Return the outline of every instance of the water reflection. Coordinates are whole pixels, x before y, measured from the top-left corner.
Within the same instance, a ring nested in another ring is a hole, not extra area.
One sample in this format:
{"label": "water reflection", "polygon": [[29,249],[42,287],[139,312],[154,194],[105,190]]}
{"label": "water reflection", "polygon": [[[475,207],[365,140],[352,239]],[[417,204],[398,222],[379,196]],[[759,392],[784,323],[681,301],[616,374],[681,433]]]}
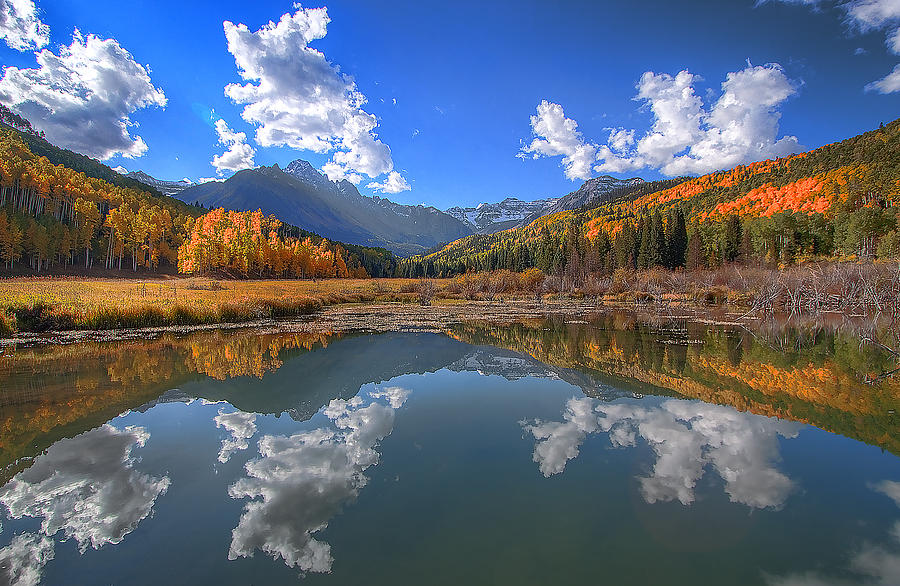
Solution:
{"label": "water reflection", "polygon": [[31,467],[19,473],[0,490],[0,502],[7,507],[9,517],[16,519],[27,517],[41,519],[40,534],[25,534],[18,536],[0,552],[0,557],[13,583],[36,583],[40,575],[40,568],[53,557],[53,542],[49,538],[62,531],[62,540],[74,539],[82,553],[89,547],[97,549],[105,545],[118,543],[151,513],[156,499],[169,488],[169,477],[154,477],[134,469],[137,460],[131,455],[134,448],[144,446],[150,435],[143,427],[127,427],[123,431],[107,424],[103,426],[70,439],[60,440],[35,460]]}
{"label": "water reflection", "polygon": [[[228,558],[249,557],[258,549],[292,567],[311,572],[330,572],[333,561],[330,545],[315,537],[343,507],[354,500],[367,481],[364,471],[378,462],[380,456],[374,447],[392,431],[395,410],[402,406],[411,391],[398,387],[391,387],[369,394],[369,401],[358,395],[348,400],[333,399],[323,411],[337,429],[323,427],[289,436],[265,435],[259,439],[259,458],[249,461],[245,467],[247,475],[229,487],[229,494],[236,499],[249,498],[237,526],[233,531]],[[374,399],[384,399],[388,405],[378,403]]]}
{"label": "water reflection", "polygon": [[542,363],[584,372],[602,392],[582,386],[585,395],[607,397],[603,384],[643,394],[672,395],[733,407],[738,410],[802,422],[872,444],[900,455],[900,425],[895,417],[900,410],[900,377],[894,376],[873,385],[863,382],[874,374],[896,369],[896,357],[882,348],[861,343],[858,331],[822,328],[751,332],[747,330],[676,320],[653,324],[642,322],[624,314],[601,315],[587,324],[573,324],[561,319],[535,320],[509,324],[469,323],[452,327],[450,334],[461,341],[510,349],[531,357]]}
{"label": "water reflection", "polygon": [[636,447],[639,437],[655,451],[656,460],[649,476],[639,478],[641,494],[646,502],[651,503],[677,500],[686,506],[695,501],[695,488],[707,467],[712,467],[725,483],[725,490],[732,501],[754,508],[781,508],[795,484],[774,466],[779,459],[778,437],[794,438],[801,427],[797,424],[740,412],[732,408],[692,401],[668,400],[657,408],[648,408],[632,403],[605,404],[590,398],[572,398],[567,402],[562,421],[522,421],[523,428],[537,439],[533,457],[545,477],[563,472],[568,461],[578,456],[580,446],[588,434],[606,432],[612,445],[619,448]]}
{"label": "water reflection", "polygon": [[49,537],[62,530],[65,539],[74,538],[82,552],[90,546],[97,549],[108,543],[118,543],[150,514],[157,497],[166,491],[170,483],[169,477],[156,478],[134,469],[136,460],[131,453],[134,447],[142,447],[151,435],[142,427],[130,427],[120,431],[109,424],[70,439],[61,440],[36,459],[31,467],[17,475],[0,490],[0,503],[5,504],[11,518],[33,517],[41,519],[41,532]]}
{"label": "water reflection", "polygon": [[[869,542],[863,543],[850,557],[848,570],[855,575],[856,579],[842,579],[831,577],[815,572],[796,573],[785,576],[766,576],[766,582],[772,586],[849,586],[853,585],[894,586],[900,583],[900,519],[893,524],[888,533],[888,540],[886,545]],[[872,487],[877,492],[890,498],[900,508],[900,482],[883,481]]]}
{"label": "water reflection", "polygon": [[[54,540],[72,539],[81,551],[123,541],[149,515],[171,482],[212,496],[199,518],[225,520],[199,549],[225,566],[223,539],[232,561],[262,552],[266,570],[330,573],[339,581],[356,570],[333,560],[355,552],[335,517],[351,505],[356,516],[376,498],[377,489],[356,502],[380,458],[381,442],[394,432],[395,412],[403,406],[412,428],[427,409],[414,416],[412,407],[430,403],[430,413],[456,412],[451,431],[433,423],[416,429],[432,450],[460,440],[459,426],[471,425],[465,435],[492,438],[458,455],[449,449],[445,458],[417,460],[419,437],[389,442],[404,458],[398,468],[418,466],[441,480],[426,498],[459,500],[446,516],[464,517],[485,503],[480,520],[526,518],[534,502],[561,503],[552,521],[578,529],[579,516],[566,509],[568,483],[542,479],[563,473],[595,437],[617,449],[584,470],[589,487],[636,462],[647,467],[622,474],[609,490],[627,488],[648,503],[681,503],[684,507],[651,506],[653,519],[666,515],[704,527],[720,512],[722,535],[739,525],[727,513],[749,518],[746,508],[800,511],[799,484],[807,494],[815,490],[794,459],[781,463],[781,439],[797,437],[802,421],[900,452],[900,436],[892,413],[900,397],[897,380],[866,387],[860,376],[881,360],[861,355],[859,342],[835,334],[815,336],[780,354],[756,339],[724,328],[692,325],[665,329],[605,322],[573,324],[551,319],[506,325],[465,324],[451,335],[305,336],[294,334],[208,333],[123,344],[29,350],[15,360],[0,360],[0,464],[14,464],[0,472],[1,500],[17,529],[31,519],[29,532],[2,536],[0,571],[13,583],[37,583],[46,564],[56,556],[48,576],[72,562]],[[887,539],[848,550],[848,573],[875,584],[900,583],[900,521]],[[439,372],[416,384],[456,390],[447,380],[472,381],[471,371],[494,378],[480,379],[491,392],[475,395],[458,388],[468,402],[460,411],[455,394],[418,392],[414,403],[407,403],[411,390],[398,375]],[[158,478],[142,472],[134,453],[159,428],[153,460],[191,460]],[[155,526],[178,527],[182,489],[168,494]],[[159,438],[185,433],[197,444],[189,455],[163,453]],[[154,427],[164,402],[187,402],[184,413],[203,415]],[[833,583],[815,573],[787,574],[795,565],[782,564],[774,584]],[[501,514],[488,506],[495,494],[521,496],[503,499],[524,507]],[[714,508],[693,506],[710,484],[722,487]],[[533,463],[506,455],[532,446],[521,442],[520,428],[533,438]],[[885,481],[875,488],[900,503],[900,483]],[[498,400],[497,390],[507,384],[498,378],[516,382],[517,395]],[[498,481],[489,474],[497,462],[515,462]],[[119,549],[127,560],[144,541],[133,538]],[[386,509],[406,487],[391,485],[395,492],[377,497]],[[105,424],[124,411],[137,427]],[[242,561],[227,565],[226,573],[261,567]],[[493,487],[485,493],[461,480],[474,477]],[[664,395],[678,399],[631,399],[638,395]],[[809,430],[791,446],[808,444]],[[776,533],[783,536],[791,523],[783,522]],[[429,471],[427,462],[439,461],[440,469]],[[223,500],[233,510],[221,515]],[[755,513],[752,520],[778,516]]]}
{"label": "water reflection", "polygon": [[214,419],[216,426],[224,428],[232,437],[223,438],[218,457],[219,462],[224,463],[228,461],[234,453],[248,448],[250,439],[256,433],[257,429],[255,422],[256,414],[238,411],[230,413],[224,413],[224,409],[220,409],[218,414]]}
{"label": "water reflection", "polygon": [[14,537],[9,545],[0,550],[0,577],[6,578],[6,584],[13,586],[34,586],[40,583],[43,567],[54,558],[55,554],[53,541],[45,536],[32,533],[24,533]]}

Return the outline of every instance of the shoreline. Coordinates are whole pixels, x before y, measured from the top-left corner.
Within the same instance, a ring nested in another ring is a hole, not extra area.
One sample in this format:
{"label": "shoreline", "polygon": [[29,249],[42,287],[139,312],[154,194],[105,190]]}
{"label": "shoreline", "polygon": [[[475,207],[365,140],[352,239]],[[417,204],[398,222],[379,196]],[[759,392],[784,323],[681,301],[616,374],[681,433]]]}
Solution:
{"label": "shoreline", "polygon": [[438,304],[427,306],[400,302],[350,303],[327,306],[307,316],[195,325],[179,325],[138,328],[51,331],[38,333],[30,332],[17,333],[13,337],[0,339],[0,352],[9,348],[75,344],[83,342],[108,342],[154,338],[164,334],[184,335],[199,331],[253,329],[261,333],[358,333],[417,332],[444,333],[449,326],[466,322],[502,323],[544,318],[555,314],[576,319],[609,312],[649,313],[668,320],[681,319],[720,325],[740,325],[753,320],[735,321],[733,315],[721,313],[722,320],[707,319],[697,313],[700,308],[678,308],[679,312],[646,312],[650,308],[620,304],[609,305],[592,301],[551,300],[538,303],[531,300],[506,300],[502,301],[472,301]]}
{"label": "shoreline", "polygon": [[[192,325],[167,325],[138,328],[90,329],[16,333],[13,337],[0,338],[0,356],[12,356],[16,348],[76,344],[86,342],[107,342],[154,339],[165,334],[186,335],[201,331],[254,330],[261,334],[280,333],[347,333],[374,334],[390,332],[415,332],[444,333],[453,325],[470,322],[507,323],[558,316],[569,318],[575,323],[586,323],[598,315],[614,313],[629,314],[646,321],[686,321],[714,326],[744,327],[767,322],[784,324],[791,322],[792,317],[783,315],[752,315],[733,309],[686,304],[660,306],[629,303],[612,303],[590,299],[546,299],[536,303],[532,298],[488,301],[457,301],[426,306],[407,302],[380,302],[342,303],[323,307],[314,313],[302,316]],[[834,315],[799,316],[806,321],[819,325],[850,323],[855,317],[871,324],[871,316]]]}

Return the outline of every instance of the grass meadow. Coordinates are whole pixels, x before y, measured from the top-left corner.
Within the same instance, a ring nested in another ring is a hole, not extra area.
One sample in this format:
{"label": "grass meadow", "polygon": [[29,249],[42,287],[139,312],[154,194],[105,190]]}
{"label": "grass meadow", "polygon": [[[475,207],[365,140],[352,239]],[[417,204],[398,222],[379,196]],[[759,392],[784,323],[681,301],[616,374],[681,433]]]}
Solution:
{"label": "grass meadow", "polygon": [[0,335],[8,335],[16,331],[44,331],[74,329],[106,329],[245,322],[260,319],[306,315],[333,304],[383,301],[416,301],[416,280],[410,279],[283,280],[235,281],[194,278],[143,281],[108,279],[58,278],[13,278],[0,280]]}

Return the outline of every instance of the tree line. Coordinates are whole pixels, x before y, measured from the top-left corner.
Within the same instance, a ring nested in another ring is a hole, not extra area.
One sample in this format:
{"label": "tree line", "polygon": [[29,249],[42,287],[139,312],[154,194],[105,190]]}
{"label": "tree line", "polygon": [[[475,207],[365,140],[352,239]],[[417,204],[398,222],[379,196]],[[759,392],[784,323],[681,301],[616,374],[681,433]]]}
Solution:
{"label": "tree line", "polygon": [[[0,126],[0,263],[8,270],[24,265],[39,273],[58,267],[102,268],[112,271],[173,270],[214,272],[218,270],[237,276],[263,275],[313,277],[363,276],[389,276],[395,273],[395,258],[385,249],[332,243],[314,234],[250,212],[236,213],[194,207],[145,187],[133,187],[130,181],[117,184],[70,168],[33,153],[29,141],[36,137]],[[77,156],[42,141],[43,147],[57,159]],[[230,229],[243,240],[245,247],[235,252],[225,220],[232,222]],[[229,258],[205,255],[206,248],[231,251]],[[238,229],[238,225],[262,230],[249,236]],[[204,226],[213,232],[196,234],[196,226]],[[84,158],[106,172],[115,173],[91,159]],[[256,248],[245,246],[251,240]]]}

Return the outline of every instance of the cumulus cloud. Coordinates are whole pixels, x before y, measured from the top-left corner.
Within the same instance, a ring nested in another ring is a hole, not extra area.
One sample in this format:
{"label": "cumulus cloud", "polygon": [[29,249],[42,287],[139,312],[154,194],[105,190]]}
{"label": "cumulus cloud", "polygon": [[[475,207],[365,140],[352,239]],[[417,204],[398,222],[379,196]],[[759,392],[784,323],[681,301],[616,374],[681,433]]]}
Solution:
{"label": "cumulus cloud", "polygon": [[589,179],[591,175],[591,167],[597,156],[597,145],[585,141],[577,128],[577,124],[574,120],[567,118],[561,105],[544,100],[537,107],[537,114],[530,117],[531,126],[534,137],[531,143],[523,147],[517,155],[520,158],[530,157],[536,159],[544,156],[549,157],[562,156],[562,164],[566,177],[571,180],[582,179]]}
{"label": "cumulus cloud", "polygon": [[604,404],[589,398],[568,400],[562,422],[523,423],[523,427],[537,439],[533,457],[546,477],[563,472],[568,461],[578,455],[579,447],[588,434],[600,431],[608,434],[612,445],[619,448],[636,446],[640,437],[655,451],[656,461],[649,476],[639,478],[643,498],[649,503],[677,500],[687,506],[695,500],[694,489],[709,466],[725,481],[725,490],[732,501],[754,508],[779,508],[794,488],[794,483],[773,466],[778,459],[777,437],[795,437],[799,429],[798,425],[736,411],[732,408],[690,401],[671,400],[651,409],[624,403]]}
{"label": "cumulus cloud", "polygon": [[593,170],[600,172],[623,172],[644,168],[655,168],[667,175],[702,174],[762,159],[785,156],[804,149],[795,136],[779,137],[780,106],[796,92],[796,84],[787,78],[779,64],[768,64],[763,66],[749,66],[743,70],[729,73],[721,86],[721,95],[708,109],[694,89],[699,77],[685,70],[674,76],[663,73],[646,72],[638,82],[636,100],[643,101],[655,119],[651,129],[637,140],[635,130],[613,129],[607,142],[598,149],[598,163]]}
{"label": "cumulus cloud", "polygon": [[40,583],[43,567],[55,557],[54,542],[47,537],[32,533],[24,533],[13,538],[8,546],[0,549],[0,576],[7,579],[3,582],[12,586],[36,586]]}
{"label": "cumulus cloud", "polygon": [[234,453],[248,448],[250,438],[256,433],[257,429],[255,422],[256,414],[240,412],[225,413],[220,409],[218,414],[214,419],[216,426],[224,428],[232,437],[223,438],[218,458],[218,462],[226,463]]}
{"label": "cumulus cloud", "polygon": [[76,29],[71,45],[60,47],[58,55],[47,49],[35,53],[38,68],[28,69],[6,66],[0,79],[0,100],[31,121],[36,128],[45,132],[48,140],[59,146],[67,148],[104,160],[118,154],[131,158],[143,155],[148,148],[142,137],[131,134],[135,123],[129,118],[135,111],[152,106],[166,106],[166,98],[162,90],[154,87],[146,68],[134,60],[133,56],[114,39],[102,39],[94,35],[83,36]]}
{"label": "cumulus cloud", "polygon": [[225,93],[235,104],[245,104],[241,117],[257,126],[255,139],[262,146],[284,146],[323,153],[334,153],[322,170],[333,180],[346,179],[358,184],[366,176],[373,178],[394,171],[390,148],[376,135],[377,119],[362,108],[367,101],[351,77],[344,74],[319,51],[309,46],[311,42],[325,37],[329,20],[326,8],[306,9],[295,3],[296,12],[284,14],[277,23],[270,22],[254,32],[245,25],[225,21],[224,28],[228,50],[233,56],[240,75],[247,83],[226,85]]}
{"label": "cumulus cloud", "polygon": [[685,70],[674,76],[665,73],[645,72],[638,83],[636,100],[643,102],[653,117],[652,127],[642,137],[633,129],[611,128],[606,144],[598,145],[585,140],[577,129],[577,122],[565,117],[561,105],[542,101],[531,121],[534,139],[518,153],[517,157],[563,156],[562,163],[568,179],[588,179],[594,171],[604,173],[623,173],[645,168],[656,169],[667,175],[702,174],[762,159],[781,157],[803,150],[796,136],[779,137],[780,106],[797,91],[795,83],[788,79],[779,64],[767,64],[729,73],[721,86],[721,95],[708,108],[694,90],[699,77]]}
{"label": "cumulus cloud", "polygon": [[0,0],[0,36],[10,48],[20,51],[35,50],[45,47],[49,42],[49,27],[40,20],[34,2],[30,0]]}
{"label": "cumulus cloud", "polygon": [[326,528],[330,519],[355,498],[368,481],[363,471],[378,462],[380,456],[374,447],[393,430],[394,410],[402,405],[410,391],[393,386],[369,396],[386,399],[389,405],[364,400],[360,395],[348,400],[334,399],[322,412],[333,422],[335,429],[325,427],[287,437],[266,435],[259,440],[260,458],[249,461],[245,467],[247,474],[228,489],[234,499],[250,498],[233,533],[228,559],[252,556],[256,548],[275,558],[282,558],[286,565],[310,572],[326,573],[331,571],[333,560],[330,545],[316,538],[315,534]]}
{"label": "cumulus cloud", "polygon": [[62,531],[66,539],[74,538],[83,552],[90,546],[97,549],[108,543],[117,544],[152,512],[155,501],[170,485],[169,477],[155,478],[134,469],[136,461],[131,454],[134,447],[143,447],[150,435],[144,428],[134,427],[119,430],[107,424],[73,438],[60,440],[35,460],[31,467],[17,475],[0,490],[0,501],[7,507],[11,518],[33,517],[42,519],[41,532],[49,537]]}
{"label": "cumulus cloud", "polygon": [[211,163],[220,175],[226,171],[236,171],[254,167],[255,150],[246,141],[246,133],[233,131],[222,118],[215,121],[215,127],[218,137],[218,143],[228,148],[223,154],[214,156]]}
{"label": "cumulus cloud", "polygon": [[372,182],[367,185],[367,187],[381,193],[397,193],[410,190],[411,188],[407,181],[397,171],[391,171],[382,182]]}

